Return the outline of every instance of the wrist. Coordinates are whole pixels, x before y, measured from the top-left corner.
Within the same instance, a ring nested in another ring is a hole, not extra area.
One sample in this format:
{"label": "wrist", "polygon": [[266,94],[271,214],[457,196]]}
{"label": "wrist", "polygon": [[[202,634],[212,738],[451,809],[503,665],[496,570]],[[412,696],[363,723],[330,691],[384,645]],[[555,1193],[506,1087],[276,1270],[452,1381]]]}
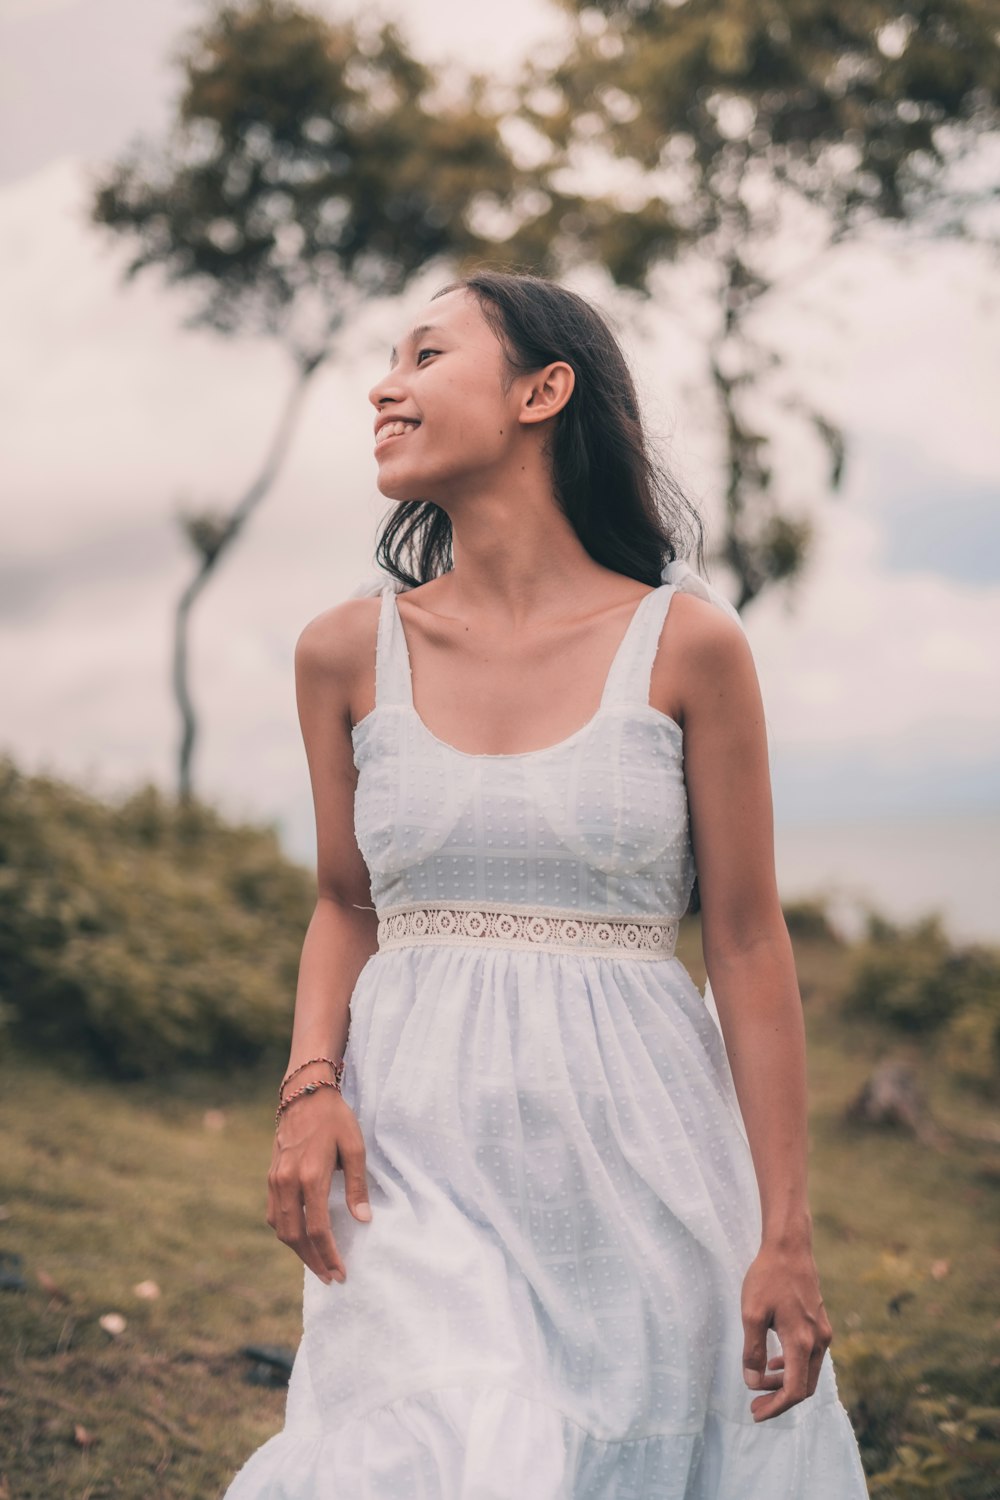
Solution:
{"label": "wrist", "polygon": [[811,1215],[807,1209],[794,1212],[785,1212],[779,1215],[765,1217],[762,1227],[761,1244],[763,1248],[785,1252],[806,1250],[811,1252],[813,1239],[813,1227]]}
{"label": "wrist", "polygon": [[330,1078],[335,1074],[336,1062],[331,1056],[331,1060],[323,1060],[311,1061],[287,1072],[280,1088],[286,1093],[290,1088],[299,1087],[307,1083]]}
{"label": "wrist", "polygon": [[308,1083],[339,1076],[343,1071],[343,1059],[341,1054],[335,1050],[331,1050],[327,1055],[306,1058],[297,1063],[292,1059],[278,1089],[279,1099],[285,1096],[291,1087],[299,1088]]}
{"label": "wrist", "polygon": [[322,1090],[329,1088],[339,1093],[345,1066],[344,1058],[336,1059],[331,1056],[318,1056],[308,1059],[288,1071],[278,1088],[278,1104],[275,1116],[275,1128],[279,1124],[282,1116],[289,1106],[300,1099],[309,1097]]}

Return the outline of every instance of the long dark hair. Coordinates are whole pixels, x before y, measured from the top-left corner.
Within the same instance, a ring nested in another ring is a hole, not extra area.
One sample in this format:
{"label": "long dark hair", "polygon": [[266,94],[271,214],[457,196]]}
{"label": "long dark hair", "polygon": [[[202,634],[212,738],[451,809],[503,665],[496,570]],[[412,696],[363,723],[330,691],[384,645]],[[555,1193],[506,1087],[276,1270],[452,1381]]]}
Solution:
{"label": "long dark hair", "polygon": [[[551,280],[531,274],[483,268],[441,287],[434,298],[464,287],[478,298],[483,314],[505,349],[511,379],[555,361],[566,361],[577,377],[570,399],[554,419],[551,452],[555,496],[587,552],[602,565],[653,587],[660,585],[662,566],[696,547],[695,567],[704,573],[702,518],[673,478],[650,453],[633,380],[621,347],[604,316],[588,300]],[[452,523],[447,513],[431,501],[410,500],[396,505],[377,536],[376,562],[406,587],[415,587],[452,569]]]}

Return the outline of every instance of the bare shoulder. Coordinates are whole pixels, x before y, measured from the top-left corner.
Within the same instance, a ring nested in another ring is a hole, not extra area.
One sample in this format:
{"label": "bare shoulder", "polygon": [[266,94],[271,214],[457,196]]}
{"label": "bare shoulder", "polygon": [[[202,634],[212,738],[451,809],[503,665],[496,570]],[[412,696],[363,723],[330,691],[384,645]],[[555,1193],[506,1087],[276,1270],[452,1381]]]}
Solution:
{"label": "bare shoulder", "polygon": [[739,624],[714,603],[694,595],[678,591],[672,598],[665,623],[665,630],[672,628],[675,639],[681,641],[684,650],[696,653],[703,659],[702,664],[738,657],[749,650],[745,633]]}
{"label": "bare shoulder", "polygon": [[369,877],[354,834],[353,805],[358,773],[353,754],[351,709],[365,649],[374,655],[379,603],[378,596],[343,601],[314,617],[301,630],[295,645],[295,693],[314,801],[317,848],[317,879],[319,892],[349,907],[367,907],[371,901]]}
{"label": "bare shoulder", "polygon": [[755,665],[747,637],[740,625],[714,603],[679,590],[672,598],[663,627],[656,664],[660,672],[659,680],[679,712],[674,714],[682,724],[704,704],[743,703],[754,697],[758,686]]}
{"label": "bare shoulder", "polygon": [[343,601],[327,609],[309,621],[300,632],[295,647],[296,672],[308,677],[321,678],[328,683],[332,679],[350,680],[366,656],[373,654],[378,622],[380,598],[372,596]]}
{"label": "bare shoulder", "polygon": [[360,714],[352,714],[352,706],[366,677],[373,679],[380,600],[378,595],[343,601],[321,612],[303,627],[296,642],[294,657],[296,692],[302,718],[310,721],[313,703],[322,703],[325,717],[331,708],[340,718],[347,734]]}

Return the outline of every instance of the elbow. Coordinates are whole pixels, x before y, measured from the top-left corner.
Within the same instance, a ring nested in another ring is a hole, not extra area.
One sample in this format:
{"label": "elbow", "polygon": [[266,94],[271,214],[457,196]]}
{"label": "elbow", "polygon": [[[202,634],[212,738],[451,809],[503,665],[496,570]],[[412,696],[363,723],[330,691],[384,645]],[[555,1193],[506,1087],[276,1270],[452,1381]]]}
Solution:
{"label": "elbow", "polygon": [[702,945],[706,966],[722,968],[734,964],[743,964],[758,953],[791,950],[790,934],[779,902],[765,909],[751,913],[743,912],[720,920],[702,911]]}

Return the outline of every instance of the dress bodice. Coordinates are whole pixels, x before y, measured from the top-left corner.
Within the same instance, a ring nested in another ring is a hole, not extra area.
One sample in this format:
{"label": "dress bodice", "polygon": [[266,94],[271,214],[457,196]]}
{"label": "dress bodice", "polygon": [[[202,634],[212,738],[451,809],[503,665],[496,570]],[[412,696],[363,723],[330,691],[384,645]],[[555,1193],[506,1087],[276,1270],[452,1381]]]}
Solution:
{"label": "dress bodice", "polygon": [[646,593],[634,611],[612,663],[597,713],[575,733],[554,745],[523,753],[474,756],[442,742],[427,728],[414,709],[408,649],[393,588],[382,589],[377,635],[375,707],[353,728],[354,761],[359,773],[355,796],[355,835],[371,876],[372,898],[380,918],[408,905],[481,902],[556,913],[681,918],[687,907],[695,876],[683,766],[683,730],[674,720],[648,704],[652,667],[675,586],[667,583]]}

